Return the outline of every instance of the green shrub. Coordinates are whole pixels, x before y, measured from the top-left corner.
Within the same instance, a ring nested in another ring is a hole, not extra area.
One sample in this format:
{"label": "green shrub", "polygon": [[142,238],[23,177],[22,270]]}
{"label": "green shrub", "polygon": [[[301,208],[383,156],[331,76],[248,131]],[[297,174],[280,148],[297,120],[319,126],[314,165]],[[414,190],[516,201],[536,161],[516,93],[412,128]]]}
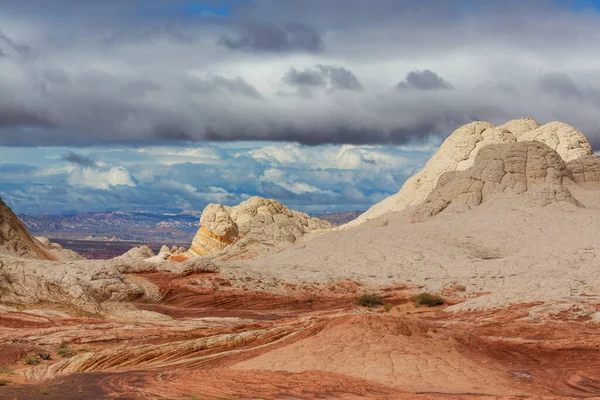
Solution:
{"label": "green shrub", "polygon": [[24,363],[27,365],[35,365],[40,364],[40,360],[37,358],[33,356],[28,356],[24,359]]}
{"label": "green shrub", "polygon": [[393,307],[390,303],[385,303],[383,306],[385,310],[385,311],[389,313]]}
{"label": "green shrub", "polygon": [[430,307],[439,306],[445,304],[445,301],[442,297],[428,293],[422,293],[413,297],[412,300],[416,307],[425,306]]}
{"label": "green shrub", "polygon": [[15,374],[15,370],[12,368],[7,366],[3,366],[1,367],[0,368],[0,374]]}
{"label": "green shrub", "polygon": [[64,358],[72,357],[75,354],[68,348],[60,348],[57,350],[57,354]]}
{"label": "green shrub", "polygon": [[44,387],[39,389],[40,394],[45,395],[49,395],[51,393],[51,389],[47,387]]}
{"label": "green shrub", "polygon": [[0,386],[6,386],[11,382],[8,380],[4,379],[0,379]]}
{"label": "green shrub", "polygon": [[384,304],[383,298],[380,296],[376,294],[364,294],[358,298],[356,303],[360,306],[368,307],[370,308],[379,306]]}

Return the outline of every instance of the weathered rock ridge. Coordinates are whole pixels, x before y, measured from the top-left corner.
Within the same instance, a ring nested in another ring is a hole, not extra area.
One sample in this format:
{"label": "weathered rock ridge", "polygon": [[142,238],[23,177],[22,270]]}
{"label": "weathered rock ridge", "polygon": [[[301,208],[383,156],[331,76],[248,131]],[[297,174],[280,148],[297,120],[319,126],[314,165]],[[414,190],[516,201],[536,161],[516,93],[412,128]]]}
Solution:
{"label": "weathered rock ridge", "polygon": [[441,176],[445,173],[451,171],[463,171],[473,166],[477,154],[485,147],[492,144],[511,144],[519,142],[534,141],[544,143],[553,150],[566,162],[572,162],[584,157],[593,157],[592,148],[583,134],[576,129],[561,122],[552,122],[542,126],[532,118],[521,118],[497,127],[487,122],[474,122],[466,125],[456,130],[445,140],[436,154],[429,160],[421,171],[408,179],[397,194],[389,197],[372,207],[358,218],[343,227],[349,227],[358,225],[366,221],[380,216],[388,212],[399,211],[423,203],[436,187]]}
{"label": "weathered rock ridge", "polygon": [[200,221],[201,227],[194,238],[188,254],[192,256],[202,256],[225,249],[234,244],[238,248],[243,248],[247,250],[255,245],[265,244],[271,246],[283,243],[295,243],[307,233],[332,228],[330,223],[297,211],[290,210],[278,201],[259,197],[253,197],[236,206],[230,207],[217,204],[209,204],[204,210]]}
{"label": "weathered rock ridge", "polygon": [[48,260],[53,260],[57,258],[31,235],[10,208],[0,199],[0,253],[8,254],[20,257]]}

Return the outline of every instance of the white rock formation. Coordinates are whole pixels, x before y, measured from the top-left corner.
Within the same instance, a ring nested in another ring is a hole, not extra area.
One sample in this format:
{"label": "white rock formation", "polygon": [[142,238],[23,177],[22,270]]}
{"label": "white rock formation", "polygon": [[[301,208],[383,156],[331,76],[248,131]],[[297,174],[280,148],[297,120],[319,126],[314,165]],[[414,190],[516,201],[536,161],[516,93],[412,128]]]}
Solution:
{"label": "white rock formation", "polygon": [[581,206],[568,189],[563,186],[563,180],[569,177],[569,172],[564,162],[557,152],[541,142],[530,141],[508,144],[499,144],[489,145],[482,149],[475,158],[473,166],[464,171],[452,171],[441,175],[434,190],[429,194],[425,201],[417,206],[413,221],[422,221],[447,209],[461,210],[478,206],[487,199],[498,194],[526,194],[522,201],[538,206],[545,206],[551,203],[562,201]]}
{"label": "white rock formation", "polygon": [[340,228],[343,229],[355,226],[389,212],[399,211],[422,203],[437,185],[438,180],[443,173],[450,171],[463,171],[472,166],[475,158],[481,149],[490,144],[512,143],[533,140],[544,143],[556,151],[565,162],[569,162],[592,153],[591,147],[583,134],[574,128],[560,122],[552,122],[541,126],[534,120],[530,118],[521,118],[496,127],[487,122],[473,122],[458,129],[445,140],[438,151],[427,163],[421,171],[406,181],[398,193],[385,199],[372,207],[358,218]]}
{"label": "white rock formation", "polygon": [[115,258],[120,259],[129,259],[141,261],[149,258],[155,256],[151,248],[143,244],[143,246],[135,247],[131,249],[122,255]]}
{"label": "white rock formation", "polygon": [[576,129],[562,122],[551,122],[536,129],[524,132],[517,135],[518,141],[526,141],[535,140],[546,144],[553,149],[562,157],[565,162],[569,162],[584,156],[593,154],[591,146],[584,135]]}
{"label": "white rock formation", "polygon": [[182,263],[151,263],[130,258],[116,258],[112,260],[85,260],[53,262],[6,256],[0,258],[0,303],[31,305],[39,303],[55,303],[72,307],[92,313],[102,313],[104,302],[127,301],[146,297],[151,300],[155,297],[155,293],[148,289],[149,285],[127,274],[161,271],[184,275],[197,271],[214,270],[212,264],[198,260],[192,260]]}
{"label": "white rock formation", "polygon": [[50,252],[57,261],[76,260],[83,260],[84,258],[73,250],[65,249],[59,244],[50,242],[49,238],[43,237],[33,237],[42,247]]}
{"label": "white rock formation", "polygon": [[291,210],[275,200],[258,197],[253,197],[236,206],[229,207],[218,204],[209,204],[202,213],[200,222],[201,227],[193,240],[190,250],[190,255],[201,256],[217,251],[223,250],[234,243],[245,248],[254,244],[266,244],[275,245],[279,243],[294,243],[307,233],[332,228],[330,223],[297,211]]}

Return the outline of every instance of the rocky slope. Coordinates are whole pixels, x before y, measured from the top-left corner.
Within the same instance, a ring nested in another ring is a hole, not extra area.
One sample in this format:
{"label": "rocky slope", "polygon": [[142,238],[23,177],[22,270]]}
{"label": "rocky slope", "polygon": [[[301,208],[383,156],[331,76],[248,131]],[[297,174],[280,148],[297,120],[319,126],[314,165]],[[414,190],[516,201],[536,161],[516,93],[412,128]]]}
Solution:
{"label": "rocky slope", "polygon": [[21,222],[8,206],[0,199],[0,254],[8,254],[20,257],[43,259],[44,260],[54,260],[55,256],[49,251],[43,247],[41,243],[34,238],[27,230]]}
{"label": "rocky slope", "polygon": [[275,200],[258,197],[253,197],[236,206],[229,207],[218,204],[210,204],[203,210],[200,222],[201,227],[194,238],[188,256],[203,256],[228,249],[230,253],[262,253],[267,248],[272,248],[282,244],[295,243],[308,233],[332,228],[331,223],[314,218],[300,212],[291,210]]}

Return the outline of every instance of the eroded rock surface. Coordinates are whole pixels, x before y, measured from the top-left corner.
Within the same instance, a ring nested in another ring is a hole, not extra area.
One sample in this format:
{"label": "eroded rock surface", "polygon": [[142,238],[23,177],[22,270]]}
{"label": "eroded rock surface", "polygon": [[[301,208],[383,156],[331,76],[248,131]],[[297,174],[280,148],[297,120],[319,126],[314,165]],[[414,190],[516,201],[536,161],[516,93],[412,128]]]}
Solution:
{"label": "eroded rock surface", "polygon": [[34,239],[45,249],[49,251],[57,261],[76,260],[83,260],[84,258],[75,251],[63,248],[60,244],[56,243],[52,243],[48,238],[44,237],[35,237]]}
{"label": "eroded rock surface", "polygon": [[220,251],[235,243],[238,248],[246,249],[258,244],[276,245],[280,243],[295,243],[306,234],[315,231],[333,228],[329,222],[313,218],[301,212],[291,210],[275,200],[258,197],[253,197],[236,206],[230,207],[217,204],[209,204],[203,212],[200,223],[201,227],[193,240],[190,250],[190,255],[203,256],[213,252]]}
{"label": "eroded rock surface", "polygon": [[346,228],[353,227],[389,212],[402,211],[412,206],[421,204],[435,188],[441,176],[445,173],[451,171],[464,171],[472,166],[480,150],[491,144],[509,144],[517,142],[534,141],[544,143],[557,152],[564,162],[570,162],[592,154],[591,146],[583,134],[576,129],[566,124],[559,122],[553,122],[540,126],[538,122],[531,118],[521,118],[496,127],[487,122],[473,122],[458,129],[445,140],[436,154],[431,158],[420,172],[408,179],[397,194],[389,197],[372,207],[358,218],[342,227]]}
{"label": "eroded rock surface", "polygon": [[21,222],[8,206],[0,199],[0,253],[8,254],[20,257],[33,258],[48,260],[55,259],[54,255],[43,247],[43,245],[33,238]]}
{"label": "eroded rock surface", "polygon": [[436,187],[428,196],[424,202],[417,206],[414,221],[422,221],[447,209],[463,209],[477,206],[490,197],[500,194],[525,194],[523,201],[535,206],[545,206],[554,202],[567,202],[578,206],[582,206],[563,184],[563,180],[570,176],[569,171],[558,153],[543,143],[535,141],[517,143],[489,145],[482,149],[475,158],[473,166],[464,171],[448,172],[440,176]]}

